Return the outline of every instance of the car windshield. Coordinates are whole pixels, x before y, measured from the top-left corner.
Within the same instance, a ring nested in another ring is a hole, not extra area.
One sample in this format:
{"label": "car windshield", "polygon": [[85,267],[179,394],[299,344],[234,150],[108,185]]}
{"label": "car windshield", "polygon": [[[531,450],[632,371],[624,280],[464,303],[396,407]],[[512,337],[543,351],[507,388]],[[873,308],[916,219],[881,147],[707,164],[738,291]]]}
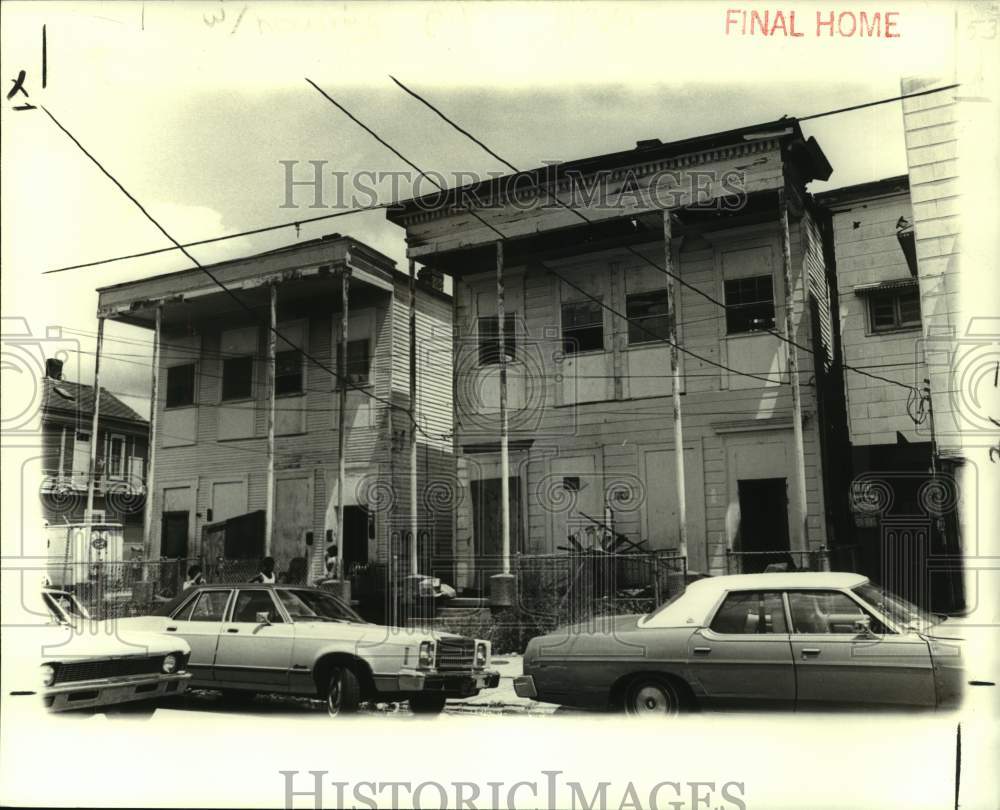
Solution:
{"label": "car windshield", "polygon": [[309,590],[278,589],[277,594],[293,622],[311,622],[320,621],[364,623],[364,621],[347,603],[331,594]]}
{"label": "car windshield", "polygon": [[86,610],[71,594],[60,592],[45,592],[42,596],[54,618],[58,621],[73,622],[77,620],[91,618]]}
{"label": "car windshield", "polygon": [[907,629],[921,630],[939,623],[944,617],[935,615],[871,582],[853,588],[853,592],[900,627]]}

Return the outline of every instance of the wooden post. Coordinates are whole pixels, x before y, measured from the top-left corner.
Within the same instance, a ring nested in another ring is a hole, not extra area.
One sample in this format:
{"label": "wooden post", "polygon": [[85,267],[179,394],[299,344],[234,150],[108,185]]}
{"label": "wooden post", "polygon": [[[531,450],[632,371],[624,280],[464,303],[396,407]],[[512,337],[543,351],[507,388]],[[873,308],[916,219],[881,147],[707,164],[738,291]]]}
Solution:
{"label": "wooden post", "polygon": [[673,429],[674,438],[676,491],[678,513],[678,553],[686,559],[688,554],[688,543],[686,513],[686,495],[682,421],[680,357],[676,312],[676,288],[672,258],[672,229],[671,212],[667,209],[663,210],[664,260],[667,273],[667,303],[668,333],[671,344],[670,363],[671,361]]}
{"label": "wooden post", "polygon": [[409,573],[412,577],[418,574],[419,561],[418,548],[418,497],[417,490],[418,482],[417,405],[417,343],[416,320],[416,267],[415,260],[411,258],[409,262],[409,364],[409,390],[411,423],[409,436],[410,466],[410,530],[411,538],[409,546]]}
{"label": "wooden post", "polygon": [[808,550],[808,517],[802,412],[799,383],[797,349],[794,344],[793,301],[793,286],[790,247],[790,235],[786,193],[783,187],[779,192],[779,207],[781,222],[781,236],[783,259],[784,319],[784,335],[786,343],[792,400],[796,492],[800,510],[800,526],[799,526],[801,549]]}
{"label": "wooden post", "polygon": [[66,433],[66,427],[62,426],[61,431],[59,460],[58,465],[58,471],[56,477],[56,484],[61,485],[63,478],[65,466]]}
{"label": "wooden post", "polygon": [[349,326],[349,296],[350,270],[346,265],[341,275],[341,322],[339,346],[340,361],[338,369],[339,379],[338,456],[337,532],[336,578],[342,582],[346,580],[344,568],[344,494],[346,474],[346,414],[348,398],[347,393],[347,378]]}
{"label": "wooden post", "polygon": [[508,607],[513,605],[514,593],[513,577],[511,573],[511,537],[510,514],[508,419],[507,406],[507,353],[505,335],[505,319],[504,253],[502,240],[497,240],[496,246],[497,327],[498,335],[499,391],[501,491],[501,573],[491,577],[491,605],[498,607]]}
{"label": "wooden post", "polygon": [[269,328],[267,360],[268,374],[267,447],[267,468],[265,522],[265,556],[271,556],[273,538],[275,499],[275,420],[276,398],[276,361],[277,339],[277,283],[271,282],[269,289]]}
{"label": "wooden post", "polygon": [[154,335],[151,378],[150,411],[145,489],[143,540],[143,559],[149,559],[151,554],[153,513],[155,493],[155,462],[157,435],[156,430],[158,424],[160,352],[162,321],[162,306],[157,306],[155,313]]}
{"label": "wooden post", "polygon": [[100,365],[103,342],[105,319],[99,316],[95,358],[94,383],[94,408],[92,418],[88,482],[87,487],[87,497],[85,515],[85,522],[89,524],[93,522],[93,509],[95,492],[100,404]]}

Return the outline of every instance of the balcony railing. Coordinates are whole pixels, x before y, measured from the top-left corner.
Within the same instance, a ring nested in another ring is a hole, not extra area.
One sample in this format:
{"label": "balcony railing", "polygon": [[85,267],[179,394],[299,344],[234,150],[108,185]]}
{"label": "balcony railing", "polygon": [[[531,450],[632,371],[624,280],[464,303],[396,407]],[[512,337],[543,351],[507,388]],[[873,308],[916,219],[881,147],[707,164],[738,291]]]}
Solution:
{"label": "balcony railing", "polygon": [[[111,494],[144,495],[146,491],[146,484],[143,476],[138,474],[130,474],[114,475],[102,470],[94,475],[95,491],[101,494]],[[68,492],[85,492],[88,488],[90,477],[88,472],[72,471],[44,470],[40,491],[44,494],[56,494]]]}

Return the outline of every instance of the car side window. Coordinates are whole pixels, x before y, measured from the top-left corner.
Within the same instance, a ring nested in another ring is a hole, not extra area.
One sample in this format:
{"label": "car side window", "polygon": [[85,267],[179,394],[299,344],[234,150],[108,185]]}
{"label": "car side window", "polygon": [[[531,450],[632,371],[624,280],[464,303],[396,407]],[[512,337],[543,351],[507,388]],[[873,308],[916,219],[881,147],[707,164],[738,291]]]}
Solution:
{"label": "car side window", "polygon": [[780,593],[762,591],[730,592],[716,613],[710,625],[712,631],[722,634],[750,634],[787,633],[783,601]]}
{"label": "car side window", "polygon": [[271,623],[281,623],[283,619],[277,609],[270,593],[265,590],[242,590],[238,593],[233,613],[232,622],[256,623],[256,614],[260,612],[267,612]]}
{"label": "car side window", "polygon": [[857,635],[858,631],[856,625],[858,621],[868,618],[872,631],[879,634],[887,632],[886,628],[850,597],[840,591],[801,591],[787,593],[793,628],[793,632],[811,634],[842,634]]}
{"label": "car side window", "polygon": [[191,612],[186,620],[212,622],[221,622],[225,611],[231,591],[227,590],[202,591],[193,604]]}

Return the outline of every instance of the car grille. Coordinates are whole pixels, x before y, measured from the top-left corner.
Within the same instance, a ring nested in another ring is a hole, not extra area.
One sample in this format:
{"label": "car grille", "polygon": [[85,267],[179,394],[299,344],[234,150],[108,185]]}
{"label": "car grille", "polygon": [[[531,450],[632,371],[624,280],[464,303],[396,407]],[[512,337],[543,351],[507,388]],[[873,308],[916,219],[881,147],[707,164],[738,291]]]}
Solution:
{"label": "car grille", "polygon": [[77,682],[108,678],[158,673],[162,672],[162,665],[165,656],[143,657],[62,663],[56,669],[55,683]]}
{"label": "car grille", "polygon": [[460,670],[469,670],[473,668],[475,652],[475,640],[467,638],[442,638],[437,643],[437,653],[436,666],[439,671]]}

